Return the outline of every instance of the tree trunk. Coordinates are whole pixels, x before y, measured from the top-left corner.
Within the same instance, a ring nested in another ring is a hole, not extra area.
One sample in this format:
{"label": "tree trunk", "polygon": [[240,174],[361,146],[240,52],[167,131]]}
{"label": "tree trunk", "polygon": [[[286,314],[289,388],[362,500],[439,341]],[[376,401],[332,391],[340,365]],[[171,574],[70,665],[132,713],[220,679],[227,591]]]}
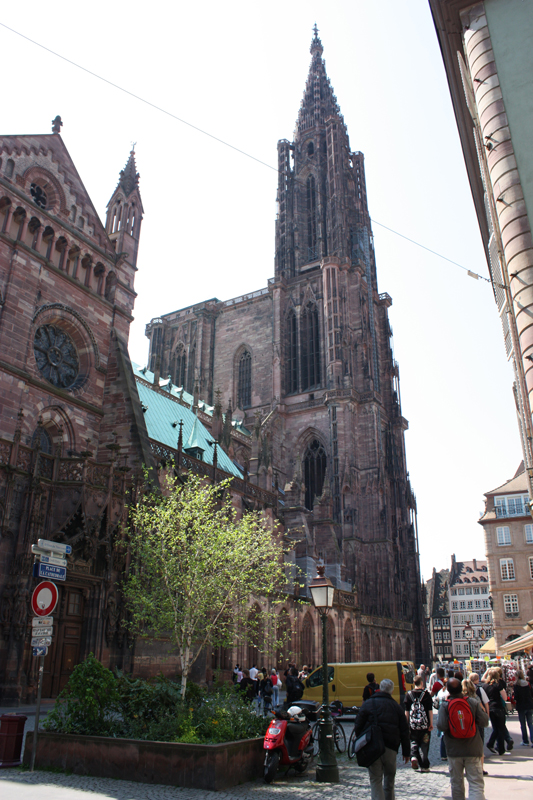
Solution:
{"label": "tree trunk", "polygon": [[181,688],[181,692],[182,700],[186,699],[185,698],[185,694],[189,670],[190,666],[189,662],[190,656],[190,648],[188,645],[185,649],[185,654],[182,660],[182,669]]}

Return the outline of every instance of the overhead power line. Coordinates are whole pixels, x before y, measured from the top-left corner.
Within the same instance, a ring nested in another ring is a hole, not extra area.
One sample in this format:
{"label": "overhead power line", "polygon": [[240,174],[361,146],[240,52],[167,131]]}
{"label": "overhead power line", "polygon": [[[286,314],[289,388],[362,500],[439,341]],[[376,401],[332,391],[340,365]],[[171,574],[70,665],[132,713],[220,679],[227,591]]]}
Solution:
{"label": "overhead power line", "polygon": [[[268,163],[182,118],[162,107],[146,99],[57,52],[0,21],[0,26],[80,70],[160,112],[254,161],[280,174],[280,170]],[[450,263],[466,271],[469,276],[490,283],[489,279],[469,269],[463,265],[422,244],[411,238],[372,218],[372,222],[382,228]]]}

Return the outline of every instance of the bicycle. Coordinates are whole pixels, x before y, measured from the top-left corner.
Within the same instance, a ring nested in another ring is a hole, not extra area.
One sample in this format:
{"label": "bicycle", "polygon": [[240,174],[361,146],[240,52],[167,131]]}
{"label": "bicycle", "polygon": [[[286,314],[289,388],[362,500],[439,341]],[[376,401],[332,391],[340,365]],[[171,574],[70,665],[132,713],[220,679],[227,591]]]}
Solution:
{"label": "bicycle", "polygon": [[[338,752],[341,753],[345,752],[347,744],[346,741],[346,736],[342,725],[338,724],[333,717],[332,723],[333,725],[333,737],[335,746]],[[312,726],[313,746],[313,754],[318,756],[319,748],[319,731],[320,721],[318,721]],[[330,706],[330,711],[333,712],[332,716],[338,709],[335,707]],[[342,712],[335,715],[338,716],[342,716]],[[323,705],[318,710],[319,713],[322,709]]]}
{"label": "bicycle", "polygon": [[347,755],[350,760],[354,758],[356,754],[354,751],[355,744],[357,737],[355,733],[355,724],[353,729],[348,742],[347,751]]}

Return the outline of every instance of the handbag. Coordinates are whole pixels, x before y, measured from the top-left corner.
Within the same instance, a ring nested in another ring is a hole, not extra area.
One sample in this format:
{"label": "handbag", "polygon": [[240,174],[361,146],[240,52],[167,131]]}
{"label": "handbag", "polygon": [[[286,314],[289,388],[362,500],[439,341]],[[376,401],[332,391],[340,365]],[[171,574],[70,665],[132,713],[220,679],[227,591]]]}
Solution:
{"label": "handbag", "polygon": [[368,767],[377,761],[385,752],[385,747],[382,732],[380,726],[376,723],[374,711],[372,715],[373,720],[370,724],[360,735],[356,740],[353,747],[356,757],[358,765],[362,767]]}

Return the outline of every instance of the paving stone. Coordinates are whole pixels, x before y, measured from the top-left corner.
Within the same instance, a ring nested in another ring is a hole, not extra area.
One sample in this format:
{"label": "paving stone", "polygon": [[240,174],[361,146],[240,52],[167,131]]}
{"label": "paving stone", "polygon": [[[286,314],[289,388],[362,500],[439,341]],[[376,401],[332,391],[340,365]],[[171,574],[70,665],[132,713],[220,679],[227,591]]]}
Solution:
{"label": "paving stone", "polygon": [[[95,800],[184,800],[298,800],[320,800],[324,798],[334,800],[370,800],[370,789],[367,770],[358,767],[355,761],[350,761],[344,753],[338,757],[340,777],[340,784],[316,784],[314,768],[306,776],[280,773],[273,784],[267,786],[260,777],[257,781],[244,784],[223,792],[213,792],[197,789],[145,784],[43,771],[30,772],[18,770],[5,770],[0,772],[0,794],[4,800],[80,800],[87,794]],[[431,772],[423,774],[416,772],[399,757],[396,781],[397,796],[405,800],[433,797],[438,798],[448,791],[449,783],[446,764],[440,761],[438,738],[433,733],[430,749]],[[351,731],[347,728],[347,736]]]}

